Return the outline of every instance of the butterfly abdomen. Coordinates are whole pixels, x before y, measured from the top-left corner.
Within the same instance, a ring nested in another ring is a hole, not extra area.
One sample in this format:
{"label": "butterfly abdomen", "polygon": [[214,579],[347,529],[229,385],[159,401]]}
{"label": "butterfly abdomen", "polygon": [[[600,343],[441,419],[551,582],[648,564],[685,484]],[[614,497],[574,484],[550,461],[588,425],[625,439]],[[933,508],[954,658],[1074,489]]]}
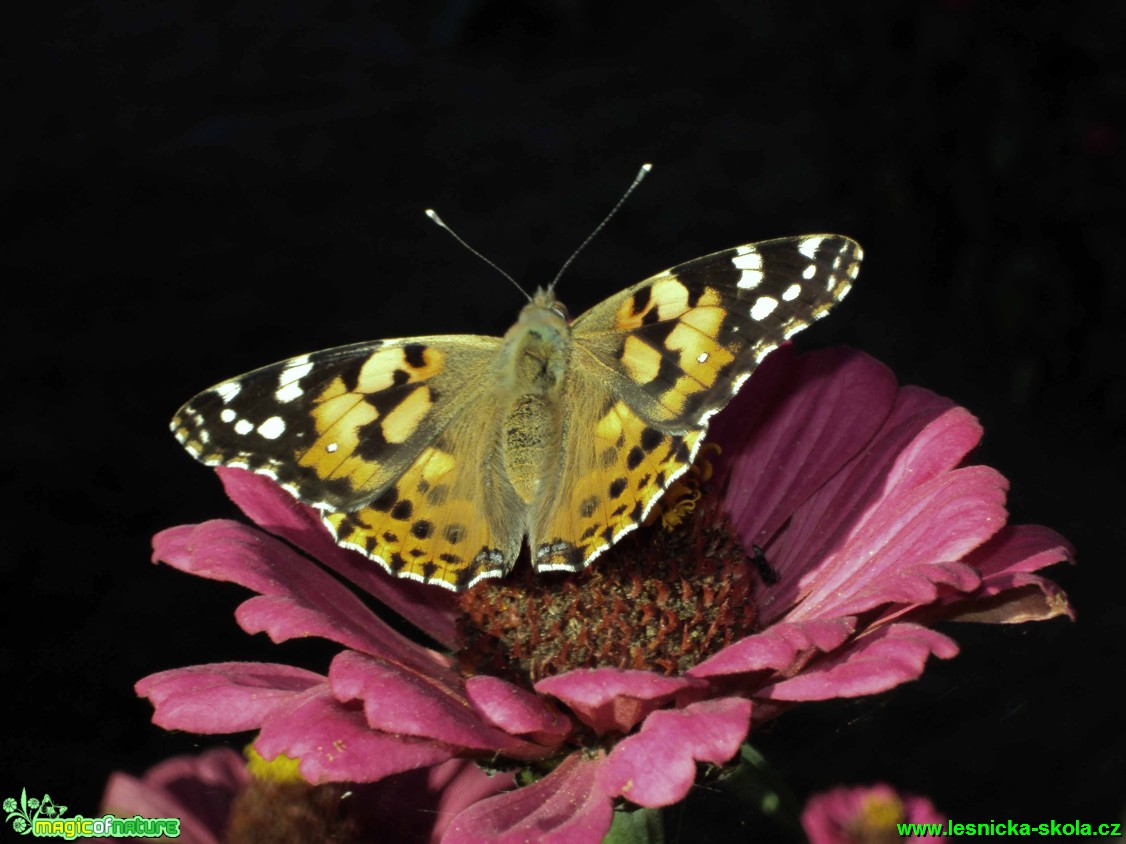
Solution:
{"label": "butterfly abdomen", "polygon": [[525,505],[530,505],[539,498],[546,479],[555,475],[561,460],[564,382],[571,363],[572,346],[570,329],[561,311],[554,307],[554,299],[541,291],[533,302],[524,308],[515,326],[506,334],[499,362],[501,370],[497,391],[497,411],[503,418],[500,446],[502,463],[506,476]]}
{"label": "butterfly abdomen", "polygon": [[559,465],[562,436],[562,415],[560,406],[551,398],[535,395],[524,395],[512,406],[505,420],[502,441],[503,462],[505,473],[523,502],[528,506],[537,499],[546,476],[550,475],[552,467]]}

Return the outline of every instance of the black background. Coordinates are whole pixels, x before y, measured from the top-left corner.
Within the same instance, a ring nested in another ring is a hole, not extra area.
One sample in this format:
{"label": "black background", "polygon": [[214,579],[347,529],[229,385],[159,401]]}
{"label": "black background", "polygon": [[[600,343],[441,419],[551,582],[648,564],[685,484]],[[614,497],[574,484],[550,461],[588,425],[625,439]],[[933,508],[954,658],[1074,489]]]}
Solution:
{"label": "black background", "polygon": [[753,738],[801,797],[835,784],[882,780],[924,795],[957,820],[1115,820],[1126,805],[1122,519],[1126,385],[1121,378],[1125,276],[1122,118],[1126,111],[1122,4],[998,4],[956,0],[910,4],[684,4],[673,12],[638,2],[221,3],[69,4],[30,27],[8,28],[3,207],[4,507],[2,797],[47,792],[75,813],[92,814],[110,770],[140,771],[168,755],[215,742],[157,730],[131,683],[156,669],[245,657],[323,665],[331,650],[309,643],[275,648],[238,630],[231,613],[245,592],[148,564],[150,535],[162,527],[234,514],[211,473],[190,461],[166,430],[172,411],[199,389],[253,367],[317,348],[391,335],[505,331],[522,303],[516,291],[422,216],[433,205],[467,239],[530,286],[547,281],[646,160],[656,168],[623,212],[577,261],[560,287],[573,313],[668,265],[741,242],[812,231],[843,231],[864,243],[867,260],[851,298],[798,345],[852,344],[887,362],[901,379],[952,397],[981,417],[987,433],[978,457],[1010,477],[1013,520],[1050,524],[1078,545],[1081,565],[1052,571],[1073,597],[1080,619],[1014,627],[945,626],[964,648],[954,661],[931,664],[922,680],[873,699],[804,705]]}

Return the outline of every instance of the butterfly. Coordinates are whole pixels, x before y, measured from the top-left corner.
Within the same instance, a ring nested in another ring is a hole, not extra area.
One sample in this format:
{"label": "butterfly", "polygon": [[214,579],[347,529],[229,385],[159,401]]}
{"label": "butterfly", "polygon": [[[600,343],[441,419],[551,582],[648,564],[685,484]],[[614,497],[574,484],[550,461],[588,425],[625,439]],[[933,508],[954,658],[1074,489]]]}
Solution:
{"label": "butterfly", "polygon": [[365,342],[308,354],[252,371],[200,393],[177,412],[170,428],[188,451],[203,464],[244,468],[267,476],[319,513],[339,545],[362,552],[394,575],[461,591],[511,570],[526,540],[535,570],[578,572],[640,524],[671,483],[692,464],[712,415],[723,408],[772,349],[830,311],[849,291],[863,257],[858,243],[842,235],[816,234],[742,245],[683,263],[615,294],[572,321],[550,287],[538,289],[505,336],[448,335]]}

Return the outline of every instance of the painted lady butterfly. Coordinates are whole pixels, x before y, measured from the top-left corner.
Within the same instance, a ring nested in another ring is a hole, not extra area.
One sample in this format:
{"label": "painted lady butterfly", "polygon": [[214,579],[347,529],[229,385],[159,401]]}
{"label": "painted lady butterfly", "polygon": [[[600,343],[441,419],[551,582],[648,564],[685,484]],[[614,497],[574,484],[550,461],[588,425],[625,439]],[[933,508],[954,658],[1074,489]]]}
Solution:
{"label": "painted lady butterfly", "polygon": [[193,398],[175,416],[171,429],[191,454],[205,464],[239,467],[269,476],[301,501],[317,509],[340,545],[360,551],[395,575],[460,591],[511,571],[526,537],[536,571],[579,571],[639,524],[671,483],[692,464],[711,416],[724,407],[769,351],[826,313],[848,293],[863,254],[858,244],[844,236],[818,234],[748,244],[689,261],[626,289],[571,321],[551,289],[539,289],[505,337],[437,336],[361,343],[308,354],[225,381]]}

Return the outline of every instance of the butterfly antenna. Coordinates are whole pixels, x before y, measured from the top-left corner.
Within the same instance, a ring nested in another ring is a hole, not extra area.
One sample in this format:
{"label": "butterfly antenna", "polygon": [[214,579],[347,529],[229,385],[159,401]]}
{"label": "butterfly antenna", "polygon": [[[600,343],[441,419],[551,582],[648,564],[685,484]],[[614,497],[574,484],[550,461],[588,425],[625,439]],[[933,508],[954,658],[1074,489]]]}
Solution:
{"label": "butterfly antenna", "polygon": [[652,164],[644,163],[630,185],[625,191],[607,215],[595,228],[564,263],[548,287],[548,290],[552,290],[570,265],[583,250],[616,214],[628,198],[652,169]]}
{"label": "butterfly antenna", "polygon": [[443,221],[433,209],[426,209],[425,213],[431,220],[444,229],[463,246],[506,278],[531,302],[532,298],[511,275],[506,272],[494,262],[472,247]]}

